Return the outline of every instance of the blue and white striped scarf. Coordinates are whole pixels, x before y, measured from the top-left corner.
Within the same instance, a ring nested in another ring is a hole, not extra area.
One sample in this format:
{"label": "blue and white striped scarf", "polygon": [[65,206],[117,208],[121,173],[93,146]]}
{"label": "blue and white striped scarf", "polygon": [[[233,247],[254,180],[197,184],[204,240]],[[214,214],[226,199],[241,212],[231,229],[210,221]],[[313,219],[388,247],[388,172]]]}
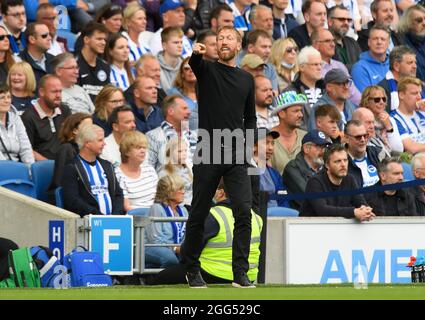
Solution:
{"label": "blue and white striped scarf", "polygon": [[236,6],[234,2],[228,3],[230,7],[231,7],[233,11],[234,21],[234,27],[238,30],[245,31],[243,32],[249,31],[253,28],[252,27],[249,21],[249,16],[250,8],[246,7],[243,13],[240,12]]}

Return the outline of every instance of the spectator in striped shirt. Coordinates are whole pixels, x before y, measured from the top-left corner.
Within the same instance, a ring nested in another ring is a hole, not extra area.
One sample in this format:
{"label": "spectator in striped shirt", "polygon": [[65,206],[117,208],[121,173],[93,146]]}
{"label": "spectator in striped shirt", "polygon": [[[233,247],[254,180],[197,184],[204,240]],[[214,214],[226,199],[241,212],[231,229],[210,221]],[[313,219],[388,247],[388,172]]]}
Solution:
{"label": "spectator in striped shirt", "polygon": [[154,168],[144,162],[146,155],[148,143],[146,137],[143,133],[136,131],[128,131],[123,136],[120,142],[121,165],[115,169],[115,173],[124,195],[124,209],[127,211],[137,208],[147,208],[152,206],[154,202],[158,180],[157,174]]}
{"label": "spectator in striped shirt", "polygon": [[105,49],[107,62],[110,64],[111,71],[110,76],[111,83],[120,88],[124,91],[134,82],[133,76],[131,72],[129,57],[129,43],[127,39],[121,34],[116,33],[110,35],[108,41],[106,51]]}

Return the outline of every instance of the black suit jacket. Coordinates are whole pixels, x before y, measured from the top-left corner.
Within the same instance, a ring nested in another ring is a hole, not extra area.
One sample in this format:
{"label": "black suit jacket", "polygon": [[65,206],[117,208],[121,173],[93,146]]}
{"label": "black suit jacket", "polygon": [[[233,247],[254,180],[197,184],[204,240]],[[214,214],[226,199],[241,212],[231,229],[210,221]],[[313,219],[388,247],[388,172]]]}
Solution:
{"label": "black suit jacket", "polygon": [[[72,163],[66,166],[62,176],[62,190],[65,209],[80,215],[82,217],[89,214],[101,214],[98,203],[90,190],[90,184],[85,170],[78,156],[77,155]],[[111,163],[98,157],[97,159],[105,172],[108,183],[108,189],[112,204],[112,214],[116,215],[120,215],[124,214],[123,199],[123,193],[115,176],[114,170]]]}
{"label": "black suit jacket", "polygon": [[46,58],[45,64],[46,66],[46,70],[43,70],[34,60],[29,54],[27,49],[24,49],[19,55],[22,60],[30,64],[34,72],[36,80],[37,85],[37,87],[40,80],[44,75],[53,73],[53,71],[51,67],[51,61],[54,57],[54,56],[46,52],[45,54]]}

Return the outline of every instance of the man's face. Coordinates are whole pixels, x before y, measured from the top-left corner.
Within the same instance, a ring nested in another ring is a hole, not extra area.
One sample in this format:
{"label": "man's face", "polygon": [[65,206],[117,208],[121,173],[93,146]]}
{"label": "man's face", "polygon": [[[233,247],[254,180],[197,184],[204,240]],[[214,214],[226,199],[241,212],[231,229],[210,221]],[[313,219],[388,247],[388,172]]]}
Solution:
{"label": "man's face", "polygon": [[256,18],[253,22],[255,25],[255,29],[262,29],[268,32],[271,37],[273,33],[273,15],[271,10],[262,9],[258,9],[257,12]]}
{"label": "man's face", "polygon": [[61,102],[62,84],[60,80],[59,79],[51,78],[46,83],[45,88],[40,88],[39,91],[39,95],[40,97],[50,109],[54,110],[56,108],[60,106]]}
{"label": "man's face", "polygon": [[270,55],[271,51],[272,43],[271,39],[259,36],[257,40],[254,45],[250,44],[249,46],[248,44],[248,53],[252,53],[256,54],[262,58],[265,63],[268,59]]}
{"label": "man's face", "polygon": [[335,9],[332,17],[328,17],[328,22],[329,30],[338,35],[342,37],[346,35],[352,23],[352,19],[349,14],[349,10]]}
{"label": "man's face", "polygon": [[327,162],[325,165],[328,171],[328,174],[337,178],[343,178],[347,176],[348,172],[348,161],[347,152],[345,151],[338,151],[331,154]]}
{"label": "man's face", "polygon": [[328,59],[332,58],[335,54],[335,40],[331,32],[327,30],[323,29],[322,29],[319,34],[318,38],[316,41],[315,46],[321,54],[324,59]]}
{"label": "man's face", "polygon": [[425,14],[421,11],[417,10],[413,10],[411,14],[411,31],[415,34],[421,36],[425,36]]}
{"label": "man's face", "polygon": [[399,96],[400,102],[403,102],[404,106],[411,112],[412,112],[416,109],[416,105],[417,101],[421,100],[421,87],[414,84],[408,84],[405,91],[403,92],[399,92]]}
{"label": "man's face", "polygon": [[303,147],[305,157],[306,157],[315,163],[316,165],[321,166],[323,165],[323,156],[325,148],[325,146],[318,145],[313,143],[309,143],[304,146]]}
{"label": "man's face", "polygon": [[32,36],[30,36],[30,40],[32,44],[42,51],[45,52],[50,49],[52,39],[50,35],[49,30],[47,26],[43,24],[37,24],[35,28],[35,34]]}
{"label": "man's face", "polygon": [[220,29],[221,27],[228,26],[233,27],[234,25],[234,18],[233,13],[225,10],[222,10],[216,20],[216,29]]}
{"label": "man's face", "polygon": [[143,66],[143,69],[141,66],[137,71],[137,76],[144,76],[152,78],[155,82],[157,86],[159,86],[160,80],[160,70],[161,72],[159,60],[155,59],[149,59],[147,60],[146,60]]}
{"label": "man's face", "polygon": [[378,55],[382,55],[386,53],[389,45],[389,34],[386,32],[382,30],[374,30],[369,33],[371,34],[370,35],[368,41],[369,49],[373,54]]}
{"label": "man's face", "polygon": [[[267,135],[266,138],[260,139],[257,144],[254,145],[254,150],[253,148],[254,153],[258,158],[258,163],[260,167],[264,167],[265,165],[264,160],[266,161],[270,161],[273,155],[275,146],[275,141],[271,135]],[[265,150],[265,154],[264,153]],[[265,155],[265,159],[264,158]]]}
{"label": "man's face", "polygon": [[55,8],[45,8],[47,9],[41,11],[39,15],[39,22],[43,23],[44,24],[48,27],[50,34],[52,38],[56,33],[57,27],[57,20],[58,14]]}
{"label": "man's face", "polygon": [[103,130],[96,130],[96,139],[91,141],[87,141],[85,144],[85,147],[90,151],[97,156],[101,154],[105,145],[104,132]]}
{"label": "man's face", "polygon": [[305,64],[300,65],[300,70],[304,75],[306,78],[311,79],[317,81],[321,79],[322,77],[321,73],[322,67],[322,59],[320,55],[310,55],[307,63]]}
{"label": "man's face", "polygon": [[372,13],[372,15],[376,23],[383,24],[387,26],[389,26],[393,23],[394,17],[394,3],[393,5],[391,1],[380,1],[378,5],[377,11],[376,13]]}
{"label": "man's face", "polygon": [[[413,173],[416,179],[425,179],[425,158],[420,158],[418,163],[413,171]],[[420,187],[424,192],[425,190],[425,185],[421,185]]]}
{"label": "man's face", "polygon": [[126,111],[122,112],[119,112],[117,116],[117,123],[113,123],[113,130],[119,132],[117,133],[123,134],[126,132],[130,131],[134,131],[136,128],[135,118],[133,112],[131,111]]}
{"label": "man's face", "polygon": [[255,78],[255,77],[260,75],[264,75],[264,65],[261,65],[255,68],[251,68],[247,65],[246,65],[242,67],[242,69],[248,72]]}
{"label": "man's face", "polygon": [[326,9],[325,5],[323,3],[315,2],[311,5],[309,12],[306,12],[304,16],[306,23],[308,24],[314,29],[325,26],[326,18],[327,18]]}
{"label": "man's face", "polygon": [[173,10],[169,10],[165,13],[163,15],[164,24],[168,27],[178,27],[182,28],[184,26],[185,20],[185,14],[184,9],[183,7],[179,7]]}
{"label": "man's face", "polygon": [[278,113],[280,120],[284,122],[290,129],[293,129],[300,128],[302,124],[303,114],[302,112],[303,106],[292,106],[283,110]]}
{"label": "man's face", "polygon": [[404,179],[403,174],[403,168],[401,164],[394,162],[392,162],[387,165],[387,171],[385,172],[380,172],[379,175],[381,181],[383,185],[385,185],[399,183],[403,182]]}
{"label": "man's face", "polygon": [[368,134],[365,127],[363,125],[359,126],[353,126],[355,125],[349,127],[349,133],[346,134],[348,145],[348,149],[352,155],[365,155],[366,153],[366,149],[368,141]]}
{"label": "man's face", "polygon": [[340,102],[344,102],[349,98],[350,94],[349,87],[350,89],[350,81],[345,81],[347,82],[339,83],[330,83],[326,85],[326,90],[328,94],[329,95],[336,101]]}
{"label": "man's face", "polygon": [[374,116],[372,112],[371,111],[369,112],[364,112],[366,113],[362,114],[361,119],[362,124],[365,126],[366,130],[370,137],[376,137],[375,126]]}
{"label": "man's face", "polygon": [[239,42],[234,30],[230,30],[224,29],[217,35],[217,45],[218,55],[221,61],[229,61],[234,58],[241,48],[241,43]]}
{"label": "man's face", "polygon": [[212,35],[205,38],[204,44],[206,48],[206,53],[204,54],[204,58],[206,58],[210,60],[216,60],[218,59],[217,46],[217,41],[216,36]]}
{"label": "man's face", "polygon": [[404,77],[408,76],[412,77],[416,77],[417,66],[416,59],[416,55],[412,54],[405,54],[400,62],[396,62],[395,65],[397,65],[396,67],[398,70],[400,77]]}
{"label": "man's face", "polygon": [[148,105],[151,105],[156,104],[157,100],[157,88],[154,80],[150,78],[144,78],[142,81],[138,82],[137,81],[138,85],[135,89],[134,92],[135,99],[137,99]]}
{"label": "man's face", "polygon": [[27,23],[25,8],[22,4],[17,6],[11,6],[9,7],[7,12],[3,14],[3,19],[5,23],[5,24],[10,31],[14,33],[18,33],[24,29]]}
{"label": "man's face", "polygon": [[174,106],[169,109],[168,114],[173,120],[175,122],[180,123],[184,121],[188,121],[191,113],[190,109],[187,104],[183,99],[176,99],[175,104]]}
{"label": "man's face", "polygon": [[63,66],[57,68],[56,72],[58,76],[64,84],[68,85],[72,85],[77,83],[77,81],[79,73],[79,68],[77,63],[75,59],[74,58],[70,58],[64,62]]}
{"label": "man's face", "polygon": [[324,116],[318,117],[316,119],[316,125],[317,129],[321,131],[328,137],[330,137],[334,139],[338,137],[339,135],[339,131],[338,124],[337,120],[333,119],[328,115]]}
{"label": "man's face", "polygon": [[168,40],[168,41],[162,43],[164,51],[165,51],[170,55],[174,57],[180,57],[181,55],[183,50],[182,37],[176,36],[171,36]]}
{"label": "man's face", "polygon": [[256,105],[262,108],[266,108],[272,104],[273,100],[273,90],[272,85],[269,79],[263,77],[259,77],[261,78],[255,79],[255,97]]}
{"label": "man's face", "polygon": [[106,46],[107,38],[107,34],[102,32],[96,31],[95,31],[92,36],[88,37],[85,37],[84,40],[85,44],[94,52],[97,54],[102,55],[104,52]]}

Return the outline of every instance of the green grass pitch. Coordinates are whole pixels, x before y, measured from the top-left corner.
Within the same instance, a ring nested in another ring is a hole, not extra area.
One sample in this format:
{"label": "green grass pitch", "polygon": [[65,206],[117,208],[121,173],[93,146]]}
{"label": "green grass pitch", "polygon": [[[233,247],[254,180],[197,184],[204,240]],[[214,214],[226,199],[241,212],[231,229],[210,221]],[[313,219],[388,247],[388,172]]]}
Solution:
{"label": "green grass pitch", "polygon": [[369,285],[367,289],[356,289],[349,284],[341,285],[288,286],[268,285],[259,285],[254,289],[239,289],[233,288],[229,285],[211,285],[205,289],[191,289],[184,285],[172,286],[116,286],[108,288],[84,288],[62,289],[0,289],[0,300],[16,299],[29,300],[33,299],[48,300],[133,300],[284,300],[335,299],[339,300],[350,299],[357,299],[366,300],[371,299],[386,300],[409,299],[407,300],[425,299],[425,285],[420,284],[398,285]]}

